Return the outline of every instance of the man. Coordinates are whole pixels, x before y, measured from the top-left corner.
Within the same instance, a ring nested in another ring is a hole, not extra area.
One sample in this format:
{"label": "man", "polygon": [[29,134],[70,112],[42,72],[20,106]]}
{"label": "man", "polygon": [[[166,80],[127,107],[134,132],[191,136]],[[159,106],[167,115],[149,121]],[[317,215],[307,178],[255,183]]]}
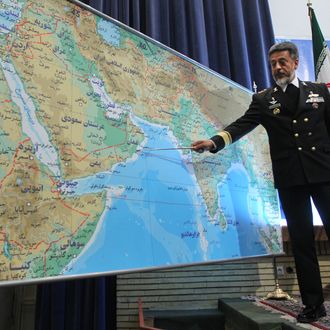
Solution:
{"label": "man", "polygon": [[310,198],[311,196],[322,219],[328,239],[330,236],[330,97],[327,85],[300,81],[296,76],[295,71],[298,65],[298,49],[293,43],[283,42],[272,46],[269,51],[269,58],[272,74],[276,84],[272,87],[253,95],[252,101],[245,114],[209,140],[196,141],[192,145],[194,151],[201,152],[208,150],[213,153],[236,141],[260,124],[264,126],[268,134],[275,186],[278,190],[282,207],[285,214],[295,260],[297,277],[302,300],[305,307],[297,316],[298,322],[308,323],[313,322],[326,315],[320,273],[315,246],[313,229],[312,210]]}

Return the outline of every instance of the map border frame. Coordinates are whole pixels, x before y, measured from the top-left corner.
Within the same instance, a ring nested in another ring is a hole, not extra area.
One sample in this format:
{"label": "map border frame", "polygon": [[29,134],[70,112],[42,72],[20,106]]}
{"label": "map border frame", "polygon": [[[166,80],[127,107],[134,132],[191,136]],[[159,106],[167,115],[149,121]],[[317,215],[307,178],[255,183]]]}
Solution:
{"label": "map border frame", "polygon": [[[282,247],[282,252],[278,253],[255,255],[251,256],[230,258],[214,260],[186,263],[172,265],[154,266],[120,270],[111,270],[103,272],[95,272],[76,275],[60,275],[26,279],[20,280],[7,280],[0,281],[0,287],[19,285],[26,285],[46,283],[67,280],[74,280],[92,278],[104,276],[112,276],[124,274],[143,272],[174,269],[186,267],[221,264],[231,261],[255,259],[257,258],[266,257],[272,258],[272,262],[274,265],[274,259],[278,256],[283,256],[285,253]],[[181,53],[166,45],[119,21],[78,0],[66,0],[66,2],[70,3],[86,10],[108,21],[109,21],[131,33],[143,38],[178,57],[192,64],[197,67],[202,69],[212,75],[220,78],[234,86],[248,93],[252,96],[254,92],[213,70]]]}

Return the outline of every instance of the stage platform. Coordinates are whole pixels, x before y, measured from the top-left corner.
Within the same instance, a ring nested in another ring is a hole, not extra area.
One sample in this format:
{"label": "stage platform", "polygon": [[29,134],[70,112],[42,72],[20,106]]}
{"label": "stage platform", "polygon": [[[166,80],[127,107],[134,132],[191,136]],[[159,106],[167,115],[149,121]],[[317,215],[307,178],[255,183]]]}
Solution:
{"label": "stage platform", "polygon": [[237,298],[229,299],[219,299],[218,304],[218,309],[170,310],[145,310],[144,315],[146,319],[152,320],[153,327],[158,329],[175,330],[267,330],[295,330],[318,329],[329,329],[305,325],[297,324],[294,318],[272,309],[272,311],[265,306],[261,306],[253,300]]}
{"label": "stage platform", "polygon": [[224,314],[220,311],[216,309],[195,309],[193,310],[148,310],[144,312],[145,318],[149,319],[153,319],[153,326],[160,329],[177,330],[225,330],[225,323]]}
{"label": "stage platform", "polygon": [[297,323],[293,317],[284,313],[279,312],[275,310],[271,310],[261,306],[254,301],[239,298],[235,299],[220,299],[218,302],[218,307],[225,317],[225,330],[296,330],[317,329],[321,329],[309,325]]}

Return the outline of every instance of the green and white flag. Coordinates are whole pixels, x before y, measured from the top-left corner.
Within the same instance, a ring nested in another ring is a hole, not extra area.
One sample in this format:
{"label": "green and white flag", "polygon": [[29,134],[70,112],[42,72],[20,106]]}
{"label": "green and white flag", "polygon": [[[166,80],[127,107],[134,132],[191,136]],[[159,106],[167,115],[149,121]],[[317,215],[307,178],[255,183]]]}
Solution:
{"label": "green and white flag", "polygon": [[325,40],[321,31],[314,12],[313,8],[309,4],[309,13],[311,24],[312,35],[313,47],[314,60],[315,76],[315,80],[318,82],[322,82],[327,84],[328,88],[330,88],[330,53],[329,48]]}

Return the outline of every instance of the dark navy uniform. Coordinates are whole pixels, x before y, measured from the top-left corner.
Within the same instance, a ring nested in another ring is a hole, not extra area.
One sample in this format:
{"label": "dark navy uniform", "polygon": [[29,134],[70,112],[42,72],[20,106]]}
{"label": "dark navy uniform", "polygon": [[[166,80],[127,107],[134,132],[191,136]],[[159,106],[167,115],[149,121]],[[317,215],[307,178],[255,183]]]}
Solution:
{"label": "dark navy uniform", "polygon": [[284,93],[278,85],[254,95],[251,104],[245,114],[211,139],[215,144],[215,148],[210,152],[217,152],[229,144],[236,141],[260,124],[265,128],[268,134],[275,186],[278,190],[282,206],[286,217],[294,255],[298,280],[301,294],[304,305],[318,305],[323,302],[322,287],[314,240],[311,203],[309,198],[312,197],[322,219],[328,238],[330,237],[330,97],[329,92],[325,84],[306,82],[299,81],[299,89],[293,86],[291,93]]}

